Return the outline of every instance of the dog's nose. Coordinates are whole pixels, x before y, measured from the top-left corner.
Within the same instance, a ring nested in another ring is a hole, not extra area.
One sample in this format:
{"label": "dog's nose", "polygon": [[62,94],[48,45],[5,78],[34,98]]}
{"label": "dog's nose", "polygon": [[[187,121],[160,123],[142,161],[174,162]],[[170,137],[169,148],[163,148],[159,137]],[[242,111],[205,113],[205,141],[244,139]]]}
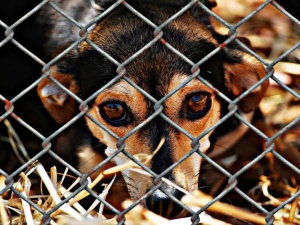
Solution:
{"label": "dog's nose", "polygon": [[[157,214],[162,216],[166,218],[176,218],[184,209],[165,194],[165,193],[158,189],[151,196],[146,199],[146,204],[147,208]],[[165,190],[169,192],[173,195],[173,196],[179,200],[183,197],[183,193],[178,191],[174,189],[172,190]]]}

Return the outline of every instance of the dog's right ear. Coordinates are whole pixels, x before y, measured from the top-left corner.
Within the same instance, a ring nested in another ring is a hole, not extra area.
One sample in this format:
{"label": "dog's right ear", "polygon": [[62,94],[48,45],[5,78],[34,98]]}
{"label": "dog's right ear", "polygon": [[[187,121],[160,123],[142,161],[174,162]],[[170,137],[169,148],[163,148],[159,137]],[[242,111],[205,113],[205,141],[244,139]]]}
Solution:
{"label": "dog's right ear", "polygon": [[[234,43],[231,43],[231,45],[225,48],[228,56],[225,61],[224,65],[225,79],[226,80],[225,84],[229,90],[233,93],[234,96],[238,97],[249,89],[265,77],[266,73],[264,65],[257,59]],[[265,80],[260,86],[253,90],[238,102],[239,108],[241,111],[247,113],[254,110],[258,105],[265,94],[269,85],[269,81]],[[238,37],[238,39],[251,49],[252,47],[250,41],[246,38],[242,37]]]}
{"label": "dog's right ear", "polygon": [[[37,88],[38,94],[43,104],[50,114],[59,124],[63,124],[67,122],[75,116],[78,111],[78,107],[76,107],[76,101],[65,91],[60,87],[47,78],[46,78],[40,82]],[[79,91],[79,88],[76,81],[74,79],[73,75],[69,74],[60,73],[55,65],[50,68],[50,76],[56,80],[73,93],[78,95]]]}

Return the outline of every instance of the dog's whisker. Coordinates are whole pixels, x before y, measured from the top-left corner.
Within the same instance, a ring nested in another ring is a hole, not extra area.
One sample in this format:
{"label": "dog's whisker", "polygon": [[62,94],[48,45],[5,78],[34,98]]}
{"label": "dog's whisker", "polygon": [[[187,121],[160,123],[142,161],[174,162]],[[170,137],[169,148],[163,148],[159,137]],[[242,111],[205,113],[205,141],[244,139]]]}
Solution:
{"label": "dog's whisker", "polygon": [[125,179],[126,177],[126,179],[134,182],[134,179],[133,179],[129,176],[124,173],[123,175]]}

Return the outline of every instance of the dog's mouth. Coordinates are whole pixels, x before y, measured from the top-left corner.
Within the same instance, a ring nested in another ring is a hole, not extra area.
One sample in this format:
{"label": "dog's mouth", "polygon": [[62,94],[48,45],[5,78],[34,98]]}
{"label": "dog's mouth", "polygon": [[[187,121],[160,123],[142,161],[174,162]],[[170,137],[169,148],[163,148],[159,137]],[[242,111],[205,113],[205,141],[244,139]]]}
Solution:
{"label": "dog's mouth", "polygon": [[[158,189],[150,196],[146,199],[146,207],[153,212],[163,217],[171,219],[178,218],[184,216],[188,213],[182,206],[174,201],[166,194],[162,191]],[[175,198],[179,201],[183,197],[183,193],[175,189],[169,189],[171,190],[164,189],[165,192],[169,193]]]}

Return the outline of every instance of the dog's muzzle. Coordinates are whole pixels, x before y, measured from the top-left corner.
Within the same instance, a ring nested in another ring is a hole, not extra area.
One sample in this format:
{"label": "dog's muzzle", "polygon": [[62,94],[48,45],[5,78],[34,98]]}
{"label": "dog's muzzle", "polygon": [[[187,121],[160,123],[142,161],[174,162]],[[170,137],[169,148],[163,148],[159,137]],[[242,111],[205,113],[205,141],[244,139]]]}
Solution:
{"label": "dog's muzzle", "polygon": [[180,201],[184,194],[181,192],[172,187],[167,186],[167,188],[165,184],[165,186],[160,188],[165,191],[164,192],[159,189],[156,190],[151,196],[146,199],[146,204],[147,208],[157,214],[162,216],[166,218],[175,218],[182,214],[184,210],[181,206],[176,203],[167,195],[163,192],[169,193],[174,197]]}

